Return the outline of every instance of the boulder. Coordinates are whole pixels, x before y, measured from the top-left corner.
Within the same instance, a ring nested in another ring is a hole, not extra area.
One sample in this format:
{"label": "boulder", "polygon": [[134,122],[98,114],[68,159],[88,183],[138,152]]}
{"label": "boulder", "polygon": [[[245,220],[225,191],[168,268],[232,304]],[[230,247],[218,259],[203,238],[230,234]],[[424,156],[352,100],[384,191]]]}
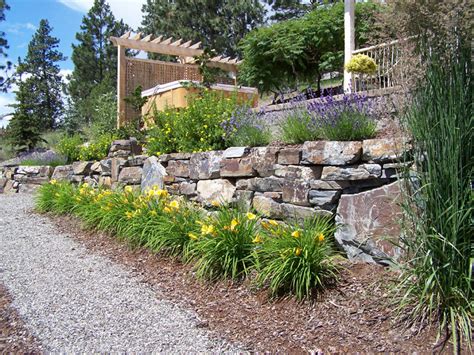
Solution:
{"label": "boulder", "polygon": [[112,180],[110,176],[106,176],[100,175],[99,178],[98,182],[99,186],[106,187],[110,188],[112,185]]}
{"label": "boulder", "polygon": [[123,140],[117,140],[113,141],[110,148],[110,152],[114,152],[120,150],[130,150],[130,148],[131,144],[129,140],[121,139]]}
{"label": "boulder", "polygon": [[322,171],[322,166],[315,166],[307,167],[309,166],[287,165],[275,165],[275,176],[284,178],[289,179],[302,179],[307,180],[320,179]]}
{"label": "boulder", "polygon": [[274,174],[274,166],[277,162],[277,158],[280,148],[276,147],[258,147],[256,148],[252,148],[251,153],[252,164],[253,168],[259,176],[264,177],[268,177]]}
{"label": "boulder", "polygon": [[272,199],[268,197],[261,195],[254,196],[252,204],[255,211],[265,217],[279,219],[283,218],[283,211],[281,205]]}
{"label": "boulder", "polygon": [[141,186],[142,192],[152,188],[156,186],[161,189],[165,188],[164,187],[164,179],[167,175],[165,167],[159,163],[158,158],[154,156],[150,156],[144,163],[142,173]]}
{"label": "boulder", "polygon": [[302,163],[305,164],[328,165],[335,165],[339,166],[357,163],[360,160],[362,152],[362,142],[356,141],[313,141],[311,142],[305,142],[302,149]]}
{"label": "boulder", "polygon": [[189,170],[190,170],[189,175],[190,178],[196,180],[203,180],[219,178],[220,176],[220,165],[222,160],[223,152],[221,151],[212,151],[208,152],[198,153],[192,155],[190,159]]}
{"label": "boulder", "polygon": [[137,156],[132,156],[128,157],[127,161],[126,166],[132,167],[137,166],[143,166],[145,161],[148,157],[147,155],[135,155]]}
{"label": "boulder", "polygon": [[15,181],[11,180],[8,180],[4,188],[3,187],[3,192],[6,193],[15,193],[18,191],[19,183]]}
{"label": "boulder", "polygon": [[41,176],[37,175],[38,176],[32,176],[17,174],[14,175],[14,180],[20,183],[25,184],[38,184],[40,185],[49,182],[49,177],[45,176]]}
{"label": "boulder", "polygon": [[223,158],[240,158],[245,156],[249,153],[250,149],[247,147],[228,147],[223,153]]}
{"label": "boulder", "polygon": [[287,148],[280,150],[280,151],[278,155],[278,164],[283,165],[296,165],[300,164],[302,151],[298,148]]}
{"label": "boulder", "polygon": [[400,139],[369,139],[363,141],[362,149],[363,151],[362,160],[367,162],[382,163],[391,162],[403,158],[404,152],[408,151],[406,143]]}
{"label": "boulder", "polygon": [[323,168],[321,179],[324,180],[332,180],[336,181],[341,180],[359,180],[379,178],[381,175],[382,170],[380,165],[376,164],[362,164],[358,165],[341,167],[328,166]]}
{"label": "boulder", "polygon": [[220,174],[221,177],[248,177],[255,176],[256,172],[253,168],[253,160],[248,157],[247,158],[243,158],[223,159],[221,163]]}
{"label": "boulder", "polygon": [[341,190],[310,190],[308,194],[310,204],[317,206],[323,209],[333,209],[336,205],[338,200],[341,195]]}
{"label": "boulder", "polygon": [[302,206],[309,206],[308,195],[309,189],[310,191],[310,186],[308,182],[303,180],[294,180],[290,181],[285,181],[282,191],[282,197],[283,201],[289,203]]}
{"label": "boulder", "polygon": [[230,203],[235,192],[236,188],[229,180],[223,179],[215,179],[211,180],[200,180],[197,184],[197,192],[202,199],[210,203],[214,201],[217,201],[221,203]]}
{"label": "boulder", "polygon": [[167,174],[172,176],[179,177],[189,177],[190,175],[190,165],[188,160],[171,160],[166,168]]}
{"label": "boulder", "polygon": [[140,167],[123,167],[119,175],[118,181],[125,184],[132,185],[136,185],[141,183],[142,173],[142,168]]}
{"label": "boulder", "polygon": [[337,209],[336,222],[338,226],[335,236],[336,240],[346,252],[350,260],[354,260],[387,264],[392,259],[397,259],[402,251],[392,243],[399,241],[400,230],[399,223],[402,213],[401,207],[399,206],[401,195],[399,181],[394,183],[354,195],[342,195]]}
{"label": "boulder", "polygon": [[271,198],[277,202],[282,202],[282,192],[264,192],[263,195],[265,197]]}
{"label": "boulder", "polygon": [[69,180],[70,176],[74,175],[73,174],[73,170],[72,165],[66,165],[62,166],[56,166],[52,175],[51,178],[59,181],[64,180]]}
{"label": "boulder", "polygon": [[89,161],[80,161],[76,162],[73,162],[72,166],[73,172],[76,175],[88,175],[91,171],[91,169],[93,162]]}

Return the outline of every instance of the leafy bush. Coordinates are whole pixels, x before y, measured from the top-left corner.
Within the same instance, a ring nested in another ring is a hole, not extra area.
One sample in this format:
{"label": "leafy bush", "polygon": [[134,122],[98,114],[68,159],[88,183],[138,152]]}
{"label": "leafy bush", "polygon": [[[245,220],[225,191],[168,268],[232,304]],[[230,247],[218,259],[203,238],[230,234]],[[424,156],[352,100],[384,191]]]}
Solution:
{"label": "leafy bush", "polygon": [[61,139],[58,143],[56,147],[55,147],[58,152],[67,158],[68,163],[79,160],[80,158],[80,146],[83,142],[81,136],[77,135],[71,136],[66,136]]}
{"label": "leafy bush", "polygon": [[285,118],[280,126],[282,140],[286,143],[295,144],[320,139],[320,133],[310,115],[307,111],[300,108],[294,108],[287,113]]}
{"label": "leafy bush", "polygon": [[108,92],[98,96],[93,103],[92,119],[91,130],[94,136],[95,137],[99,137],[105,134],[110,134],[110,132],[116,129],[117,123],[117,104],[116,95],[112,92]]}
{"label": "leafy bush", "polygon": [[60,140],[55,149],[67,158],[67,162],[69,163],[80,160],[100,160],[106,157],[111,144],[116,137],[114,134],[106,133],[99,136],[95,139],[85,144],[83,142],[81,135],[65,136]]}
{"label": "leafy bush", "polygon": [[274,297],[282,292],[289,292],[295,295],[300,300],[310,296],[313,291],[325,289],[326,285],[336,281],[338,268],[333,261],[334,252],[330,240],[334,232],[334,224],[330,218],[317,218],[305,221],[303,227],[264,222],[264,231],[262,235],[263,246],[256,250],[258,265],[258,275],[256,281],[258,285],[263,286],[268,284],[271,293]]}
{"label": "leafy bush", "polygon": [[250,108],[246,106],[240,106],[235,109],[230,119],[222,122],[221,126],[224,130],[224,137],[227,146],[259,146],[268,145],[271,140],[271,134],[269,129],[265,124],[260,114],[254,111]]}
{"label": "leafy bush", "polygon": [[196,94],[188,100],[188,107],[178,110],[173,108],[169,108],[163,111],[154,111],[154,116],[155,126],[148,131],[148,141],[146,146],[150,154],[158,154],[173,152],[194,152],[210,150],[222,149],[224,145],[222,122],[229,120],[237,105],[237,100],[236,95],[226,98],[214,92],[204,88],[199,94]]}
{"label": "leafy bush", "polygon": [[247,276],[250,271],[254,266],[254,259],[252,254],[255,244],[255,239],[258,234],[259,225],[258,220],[254,214],[242,212],[225,207],[223,207],[207,219],[201,222],[201,233],[192,237],[196,239],[192,246],[191,257],[196,260],[196,273],[198,277],[214,280],[221,278],[227,278],[238,279]]}
{"label": "leafy bush", "polygon": [[[278,92],[287,87],[295,87],[301,83],[313,83],[316,77],[318,90],[323,73],[339,70],[343,68],[344,30],[344,3],[338,2],[322,6],[317,6],[315,10],[298,19],[289,20],[276,23],[268,27],[261,27],[248,33],[241,42],[244,61],[240,68],[239,79],[245,84],[258,87],[260,92]],[[372,2],[356,4],[356,41],[359,46],[365,43],[367,33],[373,29],[369,25],[375,21],[375,14],[380,6]]]}
{"label": "leafy bush", "polygon": [[399,309],[410,324],[435,320],[439,322],[440,328],[453,343],[454,351],[461,353],[461,341],[470,347],[472,339],[473,295],[473,192],[472,188],[474,147],[472,143],[473,131],[472,68],[471,41],[470,36],[465,42],[459,38],[450,48],[451,60],[441,59],[430,44],[423,53],[428,61],[426,79],[419,84],[412,109],[407,113],[406,122],[412,135],[415,163],[415,169],[406,172],[408,192],[405,206],[406,220],[403,243],[409,256],[408,264],[404,265],[400,285],[397,284]]}

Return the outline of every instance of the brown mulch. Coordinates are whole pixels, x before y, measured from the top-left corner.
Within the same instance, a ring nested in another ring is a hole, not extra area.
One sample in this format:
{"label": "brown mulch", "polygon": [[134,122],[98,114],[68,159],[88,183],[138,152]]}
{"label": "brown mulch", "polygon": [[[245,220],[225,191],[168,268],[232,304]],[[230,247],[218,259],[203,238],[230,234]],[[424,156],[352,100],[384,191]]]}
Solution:
{"label": "brown mulch", "polygon": [[23,322],[15,309],[11,306],[12,299],[6,288],[0,283],[0,354],[14,353],[31,354],[37,354],[41,353],[39,343],[30,333],[26,328]]}
{"label": "brown mulch", "polygon": [[395,322],[393,313],[388,305],[389,299],[387,292],[396,275],[387,269],[376,265],[358,264],[347,264],[338,287],[328,291],[315,302],[297,303],[292,297],[270,302],[265,291],[256,291],[248,284],[231,284],[223,281],[212,285],[196,280],[193,276],[192,267],[162,256],[158,256],[142,249],[132,249],[124,242],[105,234],[82,230],[79,221],[71,217],[52,217],[60,230],[78,241],[91,251],[99,253],[125,266],[140,276],[156,290],[160,298],[171,300],[194,310],[202,321],[199,325],[208,329],[229,341],[244,345],[247,349],[252,351],[291,352],[323,351],[332,352],[432,352],[436,337],[436,329],[425,329],[419,333],[413,329],[407,329]]}

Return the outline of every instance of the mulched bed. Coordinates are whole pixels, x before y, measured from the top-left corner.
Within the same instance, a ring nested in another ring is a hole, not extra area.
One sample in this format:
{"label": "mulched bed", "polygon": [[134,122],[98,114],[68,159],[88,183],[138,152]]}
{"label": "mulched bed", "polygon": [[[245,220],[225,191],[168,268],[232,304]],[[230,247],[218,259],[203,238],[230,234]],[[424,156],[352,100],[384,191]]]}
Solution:
{"label": "mulched bed", "polygon": [[25,327],[23,322],[16,311],[11,304],[12,299],[6,288],[0,283],[0,354],[14,353],[33,354],[41,354],[39,343],[29,332]]}
{"label": "mulched bed", "polygon": [[207,328],[229,341],[241,344],[248,350],[292,353],[313,351],[338,352],[432,352],[436,338],[436,329],[425,329],[419,332],[415,329],[408,329],[395,322],[393,313],[389,306],[388,289],[397,276],[388,269],[374,265],[345,263],[340,283],[337,287],[328,291],[314,302],[299,303],[289,297],[274,301],[269,300],[265,291],[256,291],[248,284],[233,284],[226,282],[210,284],[196,280],[193,276],[192,267],[142,249],[132,249],[124,242],[105,234],[82,230],[78,220],[71,217],[53,217],[53,221],[60,229],[92,251],[97,252],[127,267],[140,276],[156,290],[160,298],[171,300],[195,310],[201,320],[200,326]]}

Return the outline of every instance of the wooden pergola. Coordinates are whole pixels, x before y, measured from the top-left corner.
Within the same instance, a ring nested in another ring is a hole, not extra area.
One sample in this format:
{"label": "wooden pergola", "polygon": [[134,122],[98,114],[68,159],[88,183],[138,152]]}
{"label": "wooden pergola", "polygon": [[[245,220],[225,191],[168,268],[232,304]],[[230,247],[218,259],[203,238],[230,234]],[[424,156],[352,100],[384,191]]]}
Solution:
{"label": "wooden pergola", "polygon": [[[145,36],[141,33],[132,36],[130,31],[119,37],[110,37],[110,39],[117,48],[118,52],[117,89],[117,105],[118,117],[117,122],[119,127],[123,125],[127,119],[127,105],[124,99],[134,88],[127,88],[127,80],[133,75],[127,75],[127,65],[131,63],[139,63],[143,65],[154,66],[160,66],[160,70],[155,70],[156,73],[162,73],[167,70],[175,74],[166,76],[168,81],[191,79],[195,79],[199,77],[198,65],[195,64],[196,57],[201,56],[204,52],[201,46],[201,42],[194,43],[180,39],[175,40],[171,37],[167,38],[163,36],[154,36],[150,34]],[[210,59],[206,64],[208,66],[218,68],[232,73],[236,76],[241,61],[236,58],[217,56]],[[150,53],[154,53],[178,57],[178,63],[170,63],[158,61],[134,58],[128,58],[126,55],[126,49],[140,50]],[[152,86],[165,83],[160,81],[158,77],[154,79],[158,82],[154,82]],[[141,85],[145,90],[151,87],[144,87],[144,83],[138,80],[137,84]]]}

